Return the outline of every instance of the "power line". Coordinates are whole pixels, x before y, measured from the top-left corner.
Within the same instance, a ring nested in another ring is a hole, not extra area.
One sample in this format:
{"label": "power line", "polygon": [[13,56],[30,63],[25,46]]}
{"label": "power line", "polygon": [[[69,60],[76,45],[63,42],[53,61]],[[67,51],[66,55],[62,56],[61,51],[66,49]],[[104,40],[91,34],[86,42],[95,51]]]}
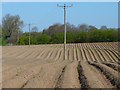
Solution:
{"label": "power line", "polygon": [[66,54],[66,8],[74,6],[72,4],[69,6],[68,7],[65,3],[63,6],[57,4],[57,7],[62,7],[64,10],[64,60],[66,60],[67,59]]}

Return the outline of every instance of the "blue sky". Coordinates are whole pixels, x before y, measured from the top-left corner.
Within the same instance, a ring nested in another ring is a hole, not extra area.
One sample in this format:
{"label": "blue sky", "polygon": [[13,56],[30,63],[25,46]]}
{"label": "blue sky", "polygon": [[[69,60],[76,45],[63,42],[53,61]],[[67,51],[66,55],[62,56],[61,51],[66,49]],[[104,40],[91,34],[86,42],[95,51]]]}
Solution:
{"label": "blue sky", "polygon": [[[45,28],[47,28],[51,25],[55,24],[56,23],[63,23],[63,9],[57,7],[57,4],[63,5],[65,2],[34,2],[36,3],[25,2],[27,3],[23,2],[24,3],[18,2],[13,2],[7,3],[9,2],[6,2],[2,3],[2,16],[4,16],[9,13],[9,14],[14,15],[19,15],[24,22],[26,24],[31,23],[35,24],[32,26],[36,26],[40,29],[38,30],[41,31]],[[110,28],[117,28],[118,24],[118,3],[116,2],[81,2],[75,3],[73,2],[69,3],[71,2],[65,4],[69,5],[72,4],[73,4],[73,7],[71,8],[67,8],[67,22],[71,23],[69,24],[75,24],[73,25],[77,26],[80,24],[86,24],[95,26],[99,28],[103,25],[105,25]],[[28,31],[28,26],[27,26],[23,28],[24,31]]]}

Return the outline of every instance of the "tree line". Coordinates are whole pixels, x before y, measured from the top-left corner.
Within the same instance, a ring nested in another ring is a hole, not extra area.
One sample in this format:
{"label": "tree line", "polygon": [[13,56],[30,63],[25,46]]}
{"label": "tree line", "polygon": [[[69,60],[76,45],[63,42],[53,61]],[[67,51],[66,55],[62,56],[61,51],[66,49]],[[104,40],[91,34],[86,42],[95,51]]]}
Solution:
{"label": "tree line", "polygon": [[[94,26],[90,25],[84,24],[77,26],[75,26],[71,24],[67,23],[67,43],[85,43],[92,42],[115,42],[119,41],[118,29],[112,28],[108,28],[105,26],[101,26],[101,28],[99,29]],[[10,45],[8,44],[17,45],[28,45],[29,43],[29,32],[23,32],[22,30],[24,26],[24,22],[20,19],[19,15],[11,16],[13,15],[8,14],[2,18],[2,25],[0,25],[0,33],[2,33],[1,37],[0,35],[1,43],[3,45]],[[60,44],[64,42],[64,24],[61,24],[57,23],[50,26],[46,29],[45,29],[40,32],[36,26],[31,28],[30,36],[30,40],[31,44],[35,45],[40,44]]]}

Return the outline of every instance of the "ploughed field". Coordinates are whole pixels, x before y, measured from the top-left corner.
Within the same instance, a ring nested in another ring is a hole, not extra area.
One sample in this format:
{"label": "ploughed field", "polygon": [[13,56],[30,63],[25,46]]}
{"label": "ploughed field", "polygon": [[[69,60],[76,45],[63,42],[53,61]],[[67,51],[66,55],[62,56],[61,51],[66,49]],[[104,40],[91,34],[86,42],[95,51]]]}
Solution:
{"label": "ploughed field", "polygon": [[41,45],[23,46],[6,46],[2,48],[2,87],[5,88],[113,88],[120,87],[119,77],[120,67],[119,56],[120,58],[118,47],[118,43],[116,42],[110,42],[108,43],[85,43],[71,44],[67,44],[67,51],[66,56],[67,54],[67,58],[66,60],[62,59],[64,58],[64,53],[63,44],[59,44]]}

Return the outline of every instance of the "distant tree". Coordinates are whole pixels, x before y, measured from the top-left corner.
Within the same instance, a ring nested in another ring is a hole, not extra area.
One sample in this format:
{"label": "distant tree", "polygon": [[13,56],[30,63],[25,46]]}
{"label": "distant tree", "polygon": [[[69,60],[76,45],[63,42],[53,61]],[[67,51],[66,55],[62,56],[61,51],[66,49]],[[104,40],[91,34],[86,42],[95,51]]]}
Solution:
{"label": "distant tree", "polygon": [[55,34],[56,33],[63,32],[64,30],[64,25],[62,26],[63,25],[56,23],[58,24],[55,24],[51,26],[47,29],[44,31],[44,33],[51,36]]}
{"label": "distant tree", "polygon": [[[99,29],[94,26],[85,24],[80,25],[77,27],[72,24],[68,23],[67,24],[66,26],[67,30],[67,43],[78,43],[95,42],[117,42],[120,38],[118,37],[120,33],[118,33],[117,29],[113,28],[108,28],[105,26],[103,26]],[[3,22],[2,29],[0,27],[0,33],[2,33],[3,40],[0,42],[1,45],[1,42],[5,45],[6,45],[6,40],[8,44],[9,43],[16,44],[18,36],[18,35],[20,36],[19,39],[18,44],[23,45],[28,45],[29,43],[29,32],[22,32],[21,29],[23,25],[23,21],[21,21],[19,16],[18,15],[14,16],[9,15],[4,16],[2,22]],[[50,26],[46,29],[45,28],[42,32],[38,32],[38,28],[36,26],[32,27],[30,35],[31,44],[37,45],[38,44],[50,44],[48,43],[57,44],[64,43],[64,24],[61,24],[57,23]],[[0,35],[0,39],[1,41],[1,36]],[[3,28],[3,33],[2,31]],[[19,31],[19,35],[18,33]]]}
{"label": "distant tree", "polygon": [[2,29],[0,24],[0,45],[2,45]]}
{"label": "distant tree", "polygon": [[56,44],[64,43],[64,33],[62,31],[61,33],[57,33],[52,36],[52,43],[58,43]]}
{"label": "distant tree", "polygon": [[108,30],[107,26],[101,26],[100,30]]}
{"label": "distant tree", "polygon": [[18,43],[20,44],[18,45],[28,45],[29,43],[28,39],[29,41],[29,37],[25,36],[21,36]]}
{"label": "distant tree", "polygon": [[[48,28],[43,30],[43,33],[51,36],[56,34],[57,33],[63,33],[64,31],[64,24],[61,24],[57,23],[53,25]],[[67,30],[66,28],[67,32],[72,32],[76,30],[76,27],[75,26],[68,23],[67,24],[66,26]]]}
{"label": "distant tree", "polygon": [[89,28],[89,26],[85,24],[80,25],[78,27],[79,31],[88,32]]}
{"label": "distant tree", "polygon": [[102,38],[102,34],[101,30],[91,30],[89,33],[89,41],[92,42],[100,42],[102,40],[101,36]]}
{"label": "distant tree", "polygon": [[89,32],[77,32],[75,38],[75,43],[82,43],[87,42],[88,37],[87,39],[87,33]]}
{"label": "distant tree", "polygon": [[30,41],[31,39],[31,44],[35,45],[38,44],[37,37],[33,36],[32,35]]}
{"label": "distant tree", "polygon": [[68,32],[67,35],[67,43],[74,43],[75,41],[76,35],[75,34],[77,33],[73,32]]}
{"label": "distant tree", "polygon": [[34,26],[31,31],[32,32],[38,32],[38,28],[35,26]]}
{"label": "distant tree", "polygon": [[2,24],[0,22],[0,28],[2,28]]}
{"label": "distant tree", "polygon": [[31,35],[35,37],[36,37],[36,36],[38,33],[38,29],[35,25],[31,30]]}
{"label": "distant tree", "polygon": [[89,25],[89,30],[97,30],[97,28],[95,26]]}
{"label": "distant tree", "polygon": [[0,38],[2,38],[2,25],[0,23]]}
{"label": "distant tree", "polygon": [[41,33],[45,34],[46,33],[46,29],[43,29],[43,32]]}
{"label": "distant tree", "polygon": [[51,36],[45,34],[41,34],[38,38],[37,36],[37,40],[38,44],[49,44],[51,40]]}
{"label": "distant tree", "polygon": [[76,29],[77,28],[73,25],[69,23],[67,23],[66,28],[67,32],[74,32]]}
{"label": "distant tree", "polygon": [[109,42],[114,42],[118,41],[118,36],[119,38],[118,33],[118,31],[111,29],[109,30],[105,30],[107,31],[103,33],[106,34],[106,41]]}
{"label": "distant tree", "polygon": [[2,21],[2,25],[3,33],[5,34],[5,38],[6,38],[8,43],[11,43],[16,44],[16,43],[18,39],[19,38],[17,38],[21,28],[23,25],[23,21],[21,21],[19,16],[18,15],[14,16],[13,16],[9,14],[8,14],[4,17],[3,17]]}

